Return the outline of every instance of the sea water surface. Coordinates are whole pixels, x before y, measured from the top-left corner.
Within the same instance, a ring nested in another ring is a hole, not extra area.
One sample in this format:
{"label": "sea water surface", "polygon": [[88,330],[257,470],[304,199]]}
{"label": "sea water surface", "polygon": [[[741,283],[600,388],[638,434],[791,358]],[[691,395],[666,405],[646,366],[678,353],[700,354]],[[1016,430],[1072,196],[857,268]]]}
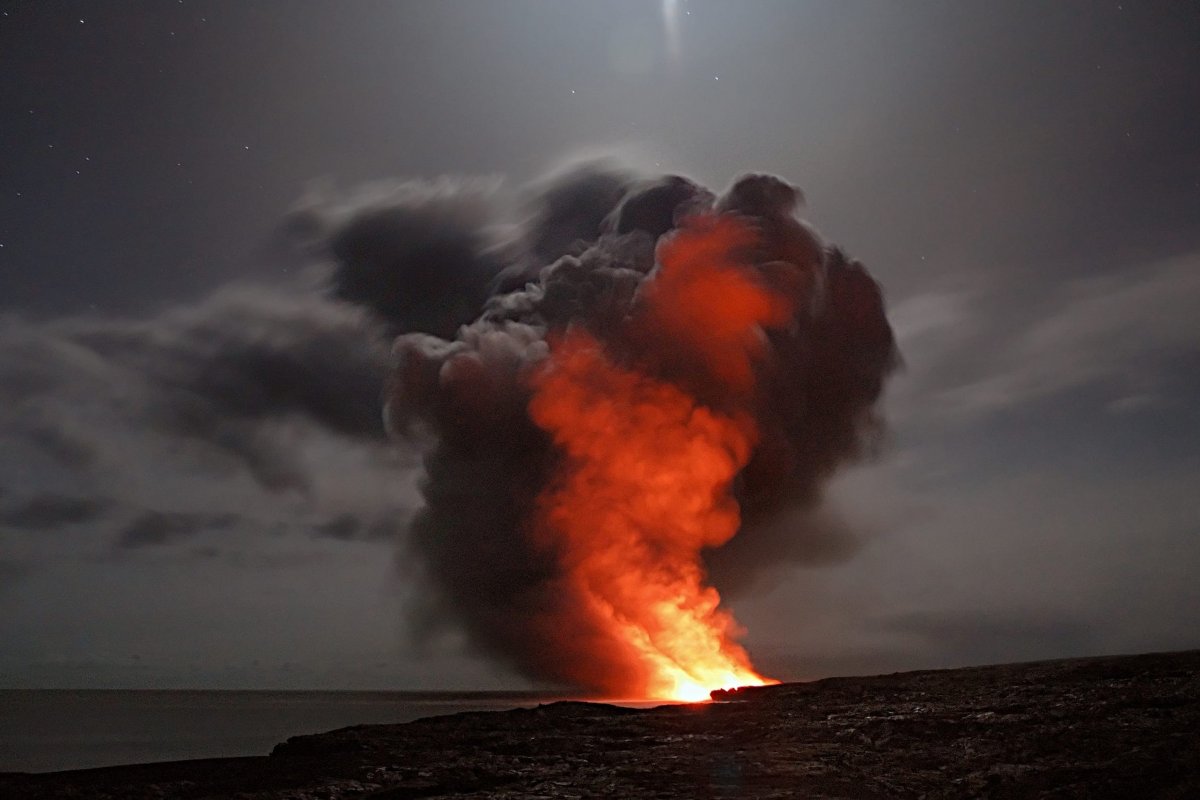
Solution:
{"label": "sea water surface", "polygon": [[0,690],[0,771],[41,772],[158,761],[268,754],[274,745],[296,735],[317,733],[351,725],[406,722],[423,717],[477,710],[500,710],[531,706],[568,698],[563,694],[502,692],[280,691],[77,690]]}

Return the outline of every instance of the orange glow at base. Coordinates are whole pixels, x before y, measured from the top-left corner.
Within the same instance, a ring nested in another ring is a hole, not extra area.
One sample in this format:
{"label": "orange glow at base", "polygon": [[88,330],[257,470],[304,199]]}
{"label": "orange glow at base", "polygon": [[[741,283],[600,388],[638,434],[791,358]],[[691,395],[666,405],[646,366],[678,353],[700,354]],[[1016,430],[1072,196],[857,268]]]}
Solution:
{"label": "orange glow at base", "polygon": [[[571,594],[630,667],[628,674],[611,676],[606,682],[613,693],[683,701],[707,700],[710,690],[775,682],[758,674],[736,639],[740,630],[713,587],[707,585],[700,552],[724,544],[739,531],[740,512],[730,487],[750,456],[758,434],[753,418],[732,401],[720,410],[704,405],[679,386],[614,361],[601,343],[585,332],[571,331],[552,344],[550,356],[532,377],[531,419],[551,434],[566,458],[564,465],[540,497],[534,533],[541,545],[557,552]],[[756,280],[753,268],[733,261],[732,251],[748,243],[748,231],[733,221],[711,218],[680,232],[660,254],[661,270],[648,285],[639,312],[673,337],[668,344],[709,369],[704,381],[735,401],[752,389],[753,365],[763,341],[761,327],[781,323],[789,305]]]}

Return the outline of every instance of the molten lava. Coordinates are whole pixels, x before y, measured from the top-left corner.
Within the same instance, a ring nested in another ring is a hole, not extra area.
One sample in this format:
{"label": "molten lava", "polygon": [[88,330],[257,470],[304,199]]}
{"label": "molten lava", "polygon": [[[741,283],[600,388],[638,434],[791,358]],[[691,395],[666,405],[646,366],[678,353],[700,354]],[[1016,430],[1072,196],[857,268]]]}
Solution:
{"label": "molten lava", "polygon": [[[706,579],[700,551],[725,544],[740,528],[740,512],[730,488],[750,457],[759,433],[748,406],[754,392],[755,366],[764,345],[763,328],[785,324],[791,312],[791,300],[767,286],[755,267],[739,260],[738,253],[753,245],[754,233],[733,216],[695,219],[659,247],[659,270],[643,287],[630,326],[628,353],[618,357],[591,335],[575,328],[551,343],[550,355],[532,375],[531,419],[553,437],[564,464],[540,498],[533,530],[541,546],[556,552],[569,592],[632,666],[629,675],[612,677],[611,685],[646,698],[705,700],[712,689],[772,682],[755,672],[746,651],[737,643],[738,626]],[[643,352],[636,346],[638,331],[654,330],[657,344]],[[662,363],[665,352],[679,364]]]}

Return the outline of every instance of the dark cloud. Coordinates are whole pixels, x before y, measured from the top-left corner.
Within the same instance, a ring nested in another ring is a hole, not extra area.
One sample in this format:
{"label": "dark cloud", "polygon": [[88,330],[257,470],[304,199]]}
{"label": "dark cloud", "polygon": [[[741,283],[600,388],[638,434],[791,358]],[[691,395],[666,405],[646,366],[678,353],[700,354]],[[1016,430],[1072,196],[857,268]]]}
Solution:
{"label": "dark cloud", "polygon": [[397,540],[411,522],[412,511],[397,508],[389,510],[373,518],[365,517],[352,513],[342,513],[312,527],[313,531],[317,536],[343,541]]}
{"label": "dark cloud", "polygon": [[631,187],[614,210],[605,221],[604,230],[620,234],[626,234],[641,231],[656,240],[677,226],[685,215],[710,208],[714,199],[712,193],[687,178],[675,175],[669,175],[656,179],[643,181]]}
{"label": "dark cloud", "polygon": [[434,183],[412,181],[346,200],[317,196],[307,199],[290,217],[289,227],[297,237],[332,257],[337,264],[331,280],[334,296],[369,309],[396,332],[423,331],[450,338],[458,326],[475,319],[489,293],[489,285],[504,264],[487,229],[489,205],[494,183],[444,180]]}
{"label": "dark cloud", "polygon": [[[795,188],[773,176],[748,175],[721,198],[679,176],[630,183],[616,203],[604,190],[588,194],[594,214],[554,242],[592,232],[592,241],[573,245],[555,262],[532,271],[539,253],[527,251],[506,274],[479,320],[461,328],[454,341],[419,333],[400,337],[395,347],[397,370],[388,416],[395,430],[431,429],[438,439],[426,457],[425,507],[415,516],[408,546],[421,581],[417,630],[428,631],[449,620],[462,625],[478,648],[513,664],[535,678],[606,689],[606,676],[622,671],[604,637],[566,587],[553,551],[530,541],[530,519],[562,456],[530,418],[528,370],[547,356],[549,338],[573,328],[587,329],[626,363],[680,385],[717,408],[729,402],[707,368],[689,349],[689,336],[707,336],[707,321],[686,308],[676,329],[631,325],[643,292],[654,287],[657,248],[692,214],[711,208],[751,223],[759,240],[747,257],[756,266],[756,276],[797,301],[790,324],[766,334],[769,350],[758,393],[748,409],[762,428],[759,443],[735,487],[746,519],[736,545],[706,554],[720,588],[745,589],[768,564],[832,562],[850,556],[856,539],[827,512],[815,513],[822,485],[840,464],[868,455],[880,426],[873,409],[897,356],[878,287],[859,263],[827,244],[793,215],[802,197]],[[577,189],[615,188],[587,170],[551,187],[573,202]],[[527,241],[542,242],[554,239],[538,229]],[[534,220],[543,226],[558,216],[547,211]],[[590,228],[602,205],[610,210]],[[581,215],[564,212],[563,218],[577,223]]]}
{"label": "dark cloud", "polygon": [[111,502],[101,498],[89,498],[65,496],[51,493],[41,493],[17,502],[9,502],[0,508],[0,525],[23,530],[47,530],[69,525],[88,523],[103,517],[111,506]]}
{"label": "dark cloud", "polygon": [[374,540],[382,540],[399,541],[401,537],[410,527],[414,511],[410,509],[396,509],[389,515],[376,518],[367,525],[364,532],[367,539]]}
{"label": "dark cloud", "polygon": [[362,522],[355,516],[351,514],[342,514],[327,521],[314,526],[313,530],[319,536],[340,540],[352,540],[358,538],[363,526]]}
{"label": "dark cloud", "polygon": [[712,551],[706,557],[711,579],[727,598],[735,598],[761,586],[765,582],[782,579],[795,566],[818,567],[841,563],[853,557],[863,545],[863,535],[849,524],[833,509],[824,505],[814,506],[810,504],[784,505],[750,523],[749,534],[736,536],[718,550]]}
{"label": "dark cloud", "polygon": [[[295,419],[338,436],[378,443],[385,439],[381,410],[387,359],[387,342],[365,313],[347,305],[291,290],[231,286],[192,306],[178,307],[146,320],[71,318],[48,323],[32,323],[13,318],[0,320],[0,433],[26,442],[70,469],[85,471],[95,467],[116,419],[166,439],[203,446],[242,466],[268,489],[306,488],[310,481],[289,437],[278,424]],[[99,412],[107,415],[104,425],[85,422]]]}
{"label": "dark cloud", "polygon": [[78,470],[84,470],[95,462],[96,454],[94,446],[86,440],[51,426],[33,424],[25,433],[31,445],[50,456],[66,467]]}
{"label": "dark cloud", "polygon": [[612,230],[612,216],[631,187],[640,180],[633,172],[610,160],[597,160],[574,164],[531,186],[525,220],[511,236],[505,249],[509,262],[493,282],[489,305],[540,281],[541,272],[566,256],[581,256],[590,251],[594,242],[604,233]]}
{"label": "dark cloud", "polygon": [[138,516],[123,527],[119,533],[116,546],[122,549],[133,549],[163,545],[207,531],[228,529],[239,520],[236,514],[212,514],[177,512],[147,511]]}
{"label": "dark cloud", "polygon": [[144,409],[152,421],[174,430],[218,437],[219,419],[257,420],[294,414],[305,416],[324,427],[347,436],[377,438],[383,433],[379,410],[385,360],[383,343],[368,321],[348,308],[316,298],[246,288],[221,291],[197,308],[177,311],[144,323],[104,322],[70,331],[72,341],[145,378],[159,396],[149,397]]}
{"label": "dark cloud", "polygon": [[[597,160],[572,165],[530,188],[533,194],[521,241],[526,254],[525,273],[534,278],[538,268],[553,263],[564,255],[581,252],[597,239],[605,227],[605,221],[620,202],[636,178],[633,172],[610,160]],[[499,286],[501,291],[520,288],[521,284],[510,279]]]}

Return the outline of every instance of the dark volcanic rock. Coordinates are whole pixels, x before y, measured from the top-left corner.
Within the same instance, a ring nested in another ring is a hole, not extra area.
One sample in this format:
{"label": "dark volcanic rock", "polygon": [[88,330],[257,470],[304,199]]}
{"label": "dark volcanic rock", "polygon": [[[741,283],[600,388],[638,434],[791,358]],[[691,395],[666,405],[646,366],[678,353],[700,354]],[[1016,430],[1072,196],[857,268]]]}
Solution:
{"label": "dark volcanic rock", "polygon": [[717,693],[722,702],[638,710],[589,703],[561,702],[526,710],[458,714],[399,725],[363,726],[289,739],[267,757],[181,762],[37,775],[0,775],[0,798],[427,798],[471,795],[492,798],[940,798],[945,797],[1200,798],[1200,652],[1183,653],[1087,659],[838,679]]}

